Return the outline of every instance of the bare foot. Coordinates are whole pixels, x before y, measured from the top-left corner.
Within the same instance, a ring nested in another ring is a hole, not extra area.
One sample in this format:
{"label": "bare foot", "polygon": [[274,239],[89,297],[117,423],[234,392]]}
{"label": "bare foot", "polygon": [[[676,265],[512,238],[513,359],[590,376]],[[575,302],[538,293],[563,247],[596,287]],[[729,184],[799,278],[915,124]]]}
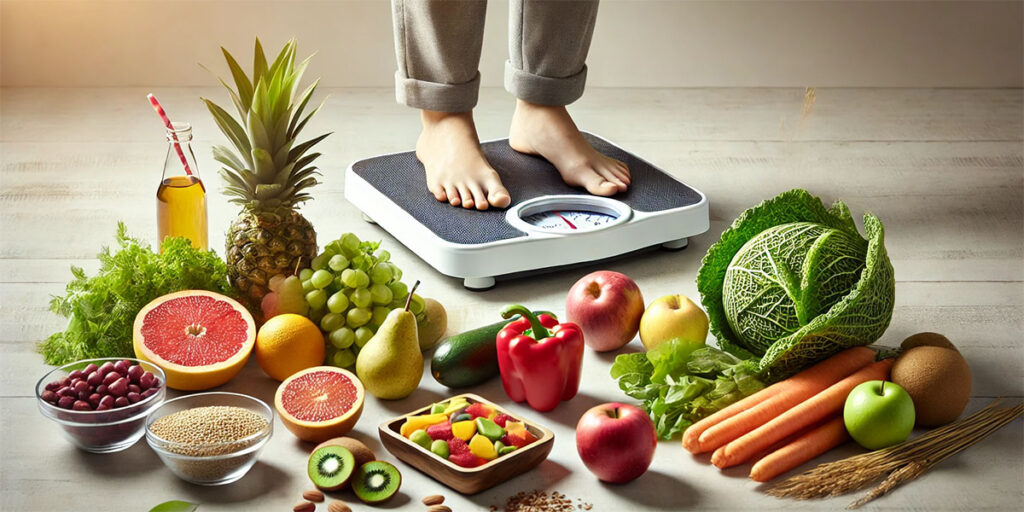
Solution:
{"label": "bare foot", "polygon": [[447,201],[453,206],[460,206],[469,209],[487,210],[491,205],[501,208],[507,207],[511,201],[508,191],[502,184],[497,173],[487,161],[482,151],[473,120],[471,112],[457,113],[434,112],[424,110],[421,114],[423,129],[416,145],[417,158],[424,164],[428,188],[438,201]]}
{"label": "bare foot", "polygon": [[629,169],[624,163],[599,153],[585,140],[565,108],[561,106],[542,106],[518,100],[510,131],[510,146],[520,152],[542,156],[555,166],[567,184],[583,187],[593,195],[609,196],[625,191],[630,183]]}

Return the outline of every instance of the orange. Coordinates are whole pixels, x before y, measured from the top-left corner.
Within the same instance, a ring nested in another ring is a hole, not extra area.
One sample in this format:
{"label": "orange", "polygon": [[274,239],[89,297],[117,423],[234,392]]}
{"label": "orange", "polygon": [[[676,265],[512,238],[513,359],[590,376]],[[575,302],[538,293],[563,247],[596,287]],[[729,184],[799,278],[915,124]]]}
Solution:
{"label": "orange", "polygon": [[260,328],[256,338],[254,350],[257,361],[266,374],[275,380],[282,381],[299,371],[323,364],[325,355],[325,342],[319,327],[307,318],[296,314],[282,314],[273,317]]}

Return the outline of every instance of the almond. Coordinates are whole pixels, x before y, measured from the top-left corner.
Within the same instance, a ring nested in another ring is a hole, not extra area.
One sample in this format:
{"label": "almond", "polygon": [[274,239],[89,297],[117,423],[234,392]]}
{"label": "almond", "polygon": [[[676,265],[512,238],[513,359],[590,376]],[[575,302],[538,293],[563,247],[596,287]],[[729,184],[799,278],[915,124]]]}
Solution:
{"label": "almond", "polygon": [[293,512],[315,512],[316,504],[306,501],[304,501],[297,504],[293,507]]}
{"label": "almond", "polygon": [[323,493],[317,490],[307,490],[302,493],[302,498],[308,501],[313,502],[323,502],[325,498]]}
{"label": "almond", "polygon": [[328,512],[352,512],[350,507],[342,501],[332,501],[328,507]]}
{"label": "almond", "polygon": [[441,495],[431,495],[425,497],[421,500],[423,504],[427,506],[438,505],[444,503],[445,497]]}
{"label": "almond", "polygon": [[427,512],[452,512],[451,508],[447,506],[438,504],[439,505],[434,505],[430,506],[427,510]]}

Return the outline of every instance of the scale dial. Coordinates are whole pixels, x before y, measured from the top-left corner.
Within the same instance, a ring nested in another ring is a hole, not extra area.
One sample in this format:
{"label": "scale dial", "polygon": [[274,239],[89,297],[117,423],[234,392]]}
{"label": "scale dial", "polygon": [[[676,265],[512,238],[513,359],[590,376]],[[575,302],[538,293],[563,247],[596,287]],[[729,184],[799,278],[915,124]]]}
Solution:
{"label": "scale dial", "polygon": [[548,210],[521,218],[527,223],[541,230],[548,231],[563,231],[567,229],[573,231],[586,231],[598,229],[615,221],[618,217],[617,215],[594,211],[578,210]]}
{"label": "scale dial", "polygon": [[557,195],[540,197],[527,201],[510,209],[506,215],[508,222],[514,226],[525,231],[561,235],[580,234],[605,229],[628,221],[633,211],[622,202],[610,198],[584,195]]}

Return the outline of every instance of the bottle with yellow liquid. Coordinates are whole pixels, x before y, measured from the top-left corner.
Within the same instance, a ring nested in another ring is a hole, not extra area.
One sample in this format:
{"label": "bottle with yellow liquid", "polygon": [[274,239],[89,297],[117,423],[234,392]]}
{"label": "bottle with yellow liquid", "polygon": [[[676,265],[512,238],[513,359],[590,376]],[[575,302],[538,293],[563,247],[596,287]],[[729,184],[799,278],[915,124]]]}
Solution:
{"label": "bottle with yellow liquid", "polygon": [[158,239],[162,253],[163,240],[169,236],[178,236],[188,238],[194,247],[205,251],[208,247],[207,207],[205,189],[198,172],[191,146],[192,134],[190,124],[175,122],[171,124],[172,128],[167,130],[168,149],[162,177],[157,193],[157,209]]}

